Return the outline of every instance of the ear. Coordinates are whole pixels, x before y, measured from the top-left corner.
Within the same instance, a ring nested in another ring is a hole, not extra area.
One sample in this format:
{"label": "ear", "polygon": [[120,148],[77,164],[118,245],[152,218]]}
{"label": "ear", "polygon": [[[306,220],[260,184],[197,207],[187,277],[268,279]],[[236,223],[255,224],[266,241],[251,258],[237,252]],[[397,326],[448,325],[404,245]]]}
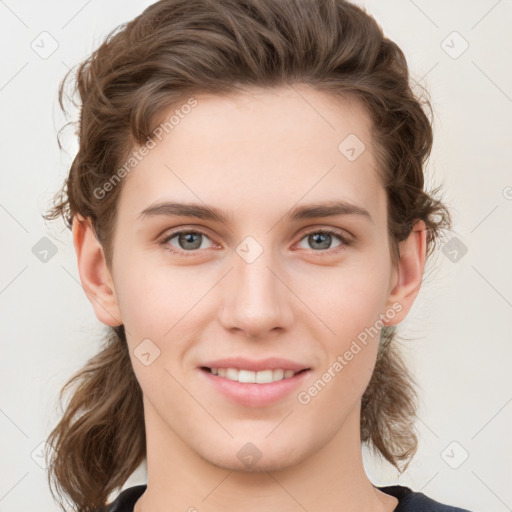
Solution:
{"label": "ear", "polygon": [[77,256],[80,279],[87,297],[91,303],[98,319],[103,323],[109,326],[117,326],[122,324],[121,316],[112,278],[107,265],[102,245],[96,237],[90,218],[85,219],[77,214],[73,219],[72,229],[74,246]]}
{"label": "ear", "polygon": [[404,320],[411,308],[419,292],[421,286],[426,256],[426,227],[424,221],[418,220],[414,225],[412,230],[407,239],[399,243],[399,250],[400,258],[395,273],[395,284],[389,295],[386,307],[386,311],[390,308],[397,312],[392,319],[383,319],[384,325],[395,325]]}

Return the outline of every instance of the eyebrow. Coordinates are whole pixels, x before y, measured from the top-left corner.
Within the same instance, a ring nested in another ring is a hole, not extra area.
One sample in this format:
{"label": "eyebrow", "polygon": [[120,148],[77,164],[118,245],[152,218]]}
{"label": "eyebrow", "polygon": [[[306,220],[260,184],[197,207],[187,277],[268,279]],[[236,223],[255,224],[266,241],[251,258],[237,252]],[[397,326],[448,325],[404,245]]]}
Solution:
{"label": "eyebrow", "polygon": [[[148,217],[161,216],[175,216],[192,217],[200,219],[214,221],[225,224],[229,224],[234,218],[232,215],[217,208],[196,203],[181,203],[168,201],[164,201],[151,205],[139,213],[138,219],[144,219]],[[283,216],[283,220],[291,222],[301,220],[339,216],[340,215],[355,215],[360,216],[375,224],[369,212],[363,207],[343,201],[331,201],[321,203],[314,203],[295,207]]]}

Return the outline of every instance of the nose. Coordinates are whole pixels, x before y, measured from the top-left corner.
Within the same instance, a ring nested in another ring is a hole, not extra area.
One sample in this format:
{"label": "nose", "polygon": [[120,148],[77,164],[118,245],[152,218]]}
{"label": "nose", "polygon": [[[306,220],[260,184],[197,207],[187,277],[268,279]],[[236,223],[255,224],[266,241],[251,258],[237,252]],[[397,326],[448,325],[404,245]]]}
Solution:
{"label": "nose", "polygon": [[287,287],[286,278],[272,258],[265,251],[254,261],[250,264],[235,254],[234,259],[234,268],[225,279],[222,291],[223,305],[220,316],[221,323],[225,329],[232,331],[242,331],[248,338],[261,339],[273,331],[289,330],[293,323],[293,292]]}

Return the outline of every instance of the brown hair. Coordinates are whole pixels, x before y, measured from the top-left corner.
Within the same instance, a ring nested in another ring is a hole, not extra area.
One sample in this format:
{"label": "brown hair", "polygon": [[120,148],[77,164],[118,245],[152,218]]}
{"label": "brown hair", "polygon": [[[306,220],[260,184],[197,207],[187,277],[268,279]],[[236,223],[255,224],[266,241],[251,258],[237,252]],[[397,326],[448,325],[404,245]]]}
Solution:
{"label": "brown hair", "polygon": [[[429,101],[416,98],[410,85],[405,55],[395,43],[385,37],[375,20],[360,8],[342,0],[162,0],[148,7],[141,15],[112,31],[101,45],[78,67],[75,85],[80,97],[79,148],[66,181],[45,218],[63,217],[69,228],[76,213],[91,219],[110,266],[116,216],[116,206],[122,183],[100,198],[95,192],[123,165],[133,148],[146,143],[163,112],[196,93],[225,94],[248,87],[275,87],[298,81],[340,97],[356,97],[365,105],[372,121],[372,133],[379,160],[379,174],[388,196],[388,230],[393,261],[398,262],[398,243],[407,238],[415,221],[421,218],[427,226],[427,257],[431,255],[443,230],[452,227],[449,211],[435,196],[439,190],[425,191],[423,169],[433,142],[431,122],[422,106],[431,110]],[[51,489],[53,480],[60,496],[67,496],[77,511],[90,511],[105,505],[111,492],[121,487],[145,457],[145,432],[141,391],[132,369],[123,326],[110,329],[104,349],[67,382],[61,393],[73,385],[75,390],[60,422],[49,435],[48,442],[54,449],[48,476]],[[407,466],[417,449],[417,437],[414,430],[417,397],[413,381],[394,343],[397,329],[384,326],[373,376],[362,398],[361,439],[398,469]],[[59,99],[62,110],[64,88],[68,75],[60,82]]]}

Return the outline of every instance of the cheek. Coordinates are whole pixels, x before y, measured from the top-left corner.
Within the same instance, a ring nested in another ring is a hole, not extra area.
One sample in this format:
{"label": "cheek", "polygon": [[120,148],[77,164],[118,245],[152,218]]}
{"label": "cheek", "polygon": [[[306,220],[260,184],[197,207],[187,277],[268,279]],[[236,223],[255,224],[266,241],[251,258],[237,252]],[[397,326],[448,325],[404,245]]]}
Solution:
{"label": "cheek", "polygon": [[154,362],[161,364],[163,360],[179,361],[184,357],[191,339],[199,339],[200,329],[204,326],[206,315],[210,315],[211,311],[205,312],[205,306],[215,294],[207,295],[219,277],[215,274],[201,271],[196,267],[173,267],[169,265],[152,264],[132,258],[117,267],[116,281],[116,291],[121,314],[131,351],[134,351],[143,340],[149,339],[155,344],[163,357]]}
{"label": "cheek", "polygon": [[322,321],[320,329],[326,326],[325,334],[322,338],[325,359],[314,377],[297,397],[300,404],[313,406],[309,411],[316,410],[319,415],[331,414],[333,423],[339,425],[361,398],[371,378],[375,365],[381,328],[380,315],[384,312],[386,283],[379,268],[371,272],[354,271],[339,272],[336,279],[325,280],[323,291],[308,295],[308,301],[318,307],[319,315]]}
{"label": "cheek", "polygon": [[[368,384],[374,369],[382,325],[381,316],[385,311],[389,275],[386,260],[371,259],[364,261],[362,257],[356,264],[341,268],[326,279],[321,280],[313,293],[308,294],[308,303],[318,315],[326,327],[323,343],[326,358],[320,371],[320,381],[311,391],[313,395],[321,391],[322,397],[317,400],[317,406],[345,403],[347,407],[356,403],[362,395]],[[342,414],[346,409],[340,408],[337,414]],[[305,400],[311,398],[308,392]]]}
{"label": "cheek", "polygon": [[128,331],[141,333],[142,329],[146,335],[162,336],[183,313],[182,308],[187,301],[187,296],[194,296],[193,286],[196,280],[189,278],[180,270],[151,261],[142,254],[133,254],[116,262],[115,287],[123,322]]}
{"label": "cheek", "polygon": [[323,275],[316,275],[315,286],[311,286],[311,282],[303,282],[301,294],[307,298],[306,302],[322,321],[330,334],[325,339],[335,348],[340,349],[352,339],[357,337],[359,333],[374,326],[380,315],[384,310],[387,298],[387,290],[389,277],[386,263],[372,260],[366,262],[361,260],[353,264],[341,265],[339,269],[331,269]]}

